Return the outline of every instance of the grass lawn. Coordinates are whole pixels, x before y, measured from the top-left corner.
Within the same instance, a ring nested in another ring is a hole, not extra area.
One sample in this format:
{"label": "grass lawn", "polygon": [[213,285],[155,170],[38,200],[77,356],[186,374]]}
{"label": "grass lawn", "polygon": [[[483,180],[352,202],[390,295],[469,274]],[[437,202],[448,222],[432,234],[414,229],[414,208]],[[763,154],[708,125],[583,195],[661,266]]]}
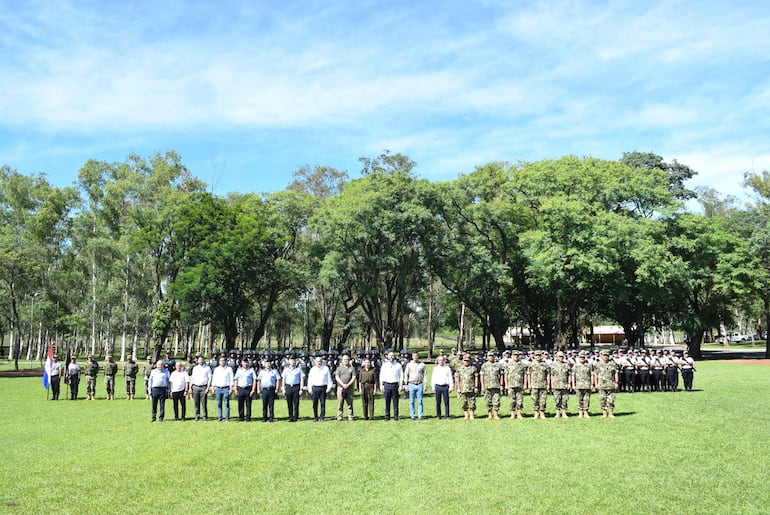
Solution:
{"label": "grass lawn", "polygon": [[[0,436],[3,446],[0,480],[0,512],[134,513],[160,512],[201,513],[224,512],[384,513],[627,512],[753,513],[770,511],[770,365],[703,361],[699,364],[694,392],[617,395],[615,420],[597,418],[598,396],[592,396],[592,419],[509,420],[464,422],[457,399],[452,399],[453,420],[434,420],[434,399],[425,398],[427,420],[409,421],[407,401],[401,400],[402,421],[311,422],[311,402],[302,400],[299,424],[287,423],[284,399],[277,400],[277,423],[167,422],[150,424],[150,401],[125,401],[121,376],[118,382],[118,401],[106,402],[101,376],[95,401],[46,401],[40,378],[0,378]],[[327,416],[336,414],[336,400],[328,401]],[[375,412],[380,418],[385,404],[378,397]],[[508,397],[504,397],[501,415],[508,417]],[[479,399],[477,416],[484,417],[483,399]],[[531,399],[525,399],[525,414],[531,415]],[[576,412],[576,398],[570,397],[570,413]],[[172,403],[167,401],[167,418],[173,418]],[[213,401],[209,401],[210,415],[217,412]],[[254,413],[261,413],[261,403],[255,402]],[[356,398],[356,416],[361,412],[360,400]],[[237,413],[237,402],[231,402],[232,413]],[[554,413],[549,396],[549,417]]]}

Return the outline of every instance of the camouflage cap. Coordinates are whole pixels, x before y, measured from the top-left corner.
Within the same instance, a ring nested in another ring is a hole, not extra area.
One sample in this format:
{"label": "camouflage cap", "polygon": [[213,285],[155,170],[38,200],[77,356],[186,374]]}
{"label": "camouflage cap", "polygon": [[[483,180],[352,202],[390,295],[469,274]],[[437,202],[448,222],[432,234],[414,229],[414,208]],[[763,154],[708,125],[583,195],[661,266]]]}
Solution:
{"label": "camouflage cap", "polygon": [[519,350],[514,350],[513,353],[513,355],[522,355],[522,352]]}
{"label": "camouflage cap", "polygon": [[565,357],[565,355],[563,351],[559,351],[556,353],[556,357]]}
{"label": "camouflage cap", "polygon": [[542,351],[538,349],[534,351],[534,355],[542,355]]}
{"label": "camouflage cap", "polygon": [[608,350],[602,350],[601,353],[601,355],[605,356],[609,356],[610,354]]}

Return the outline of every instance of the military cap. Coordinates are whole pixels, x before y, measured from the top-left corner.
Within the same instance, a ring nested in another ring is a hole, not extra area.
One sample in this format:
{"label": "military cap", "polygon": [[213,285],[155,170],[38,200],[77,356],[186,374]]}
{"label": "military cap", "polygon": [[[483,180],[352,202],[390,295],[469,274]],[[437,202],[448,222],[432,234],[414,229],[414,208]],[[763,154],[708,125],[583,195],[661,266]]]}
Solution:
{"label": "military cap", "polygon": [[542,355],[542,351],[538,349],[534,351],[534,355]]}
{"label": "military cap", "polygon": [[609,356],[609,354],[610,354],[608,350],[602,350],[600,355]]}
{"label": "military cap", "polygon": [[487,354],[487,356],[495,356],[495,352],[493,351],[488,351]]}
{"label": "military cap", "polygon": [[88,353],[87,358],[91,359],[89,358],[94,358],[94,355],[93,354],[89,354]]}
{"label": "military cap", "polygon": [[513,355],[522,355],[522,352],[519,350],[515,350],[511,353],[513,353]]}
{"label": "military cap", "polygon": [[504,354],[510,354],[513,352],[510,350],[506,349],[504,352]]}
{"label": "military cap", "polygon": [[471,359],[469,355],[464,355],[462,359],[464,360],[462,361],[470,361],[470,359]]}
{"label": "military cap", "polygon": [[565,357],[565,355],[563,351],[559,351],[556,353],[556,357]]}

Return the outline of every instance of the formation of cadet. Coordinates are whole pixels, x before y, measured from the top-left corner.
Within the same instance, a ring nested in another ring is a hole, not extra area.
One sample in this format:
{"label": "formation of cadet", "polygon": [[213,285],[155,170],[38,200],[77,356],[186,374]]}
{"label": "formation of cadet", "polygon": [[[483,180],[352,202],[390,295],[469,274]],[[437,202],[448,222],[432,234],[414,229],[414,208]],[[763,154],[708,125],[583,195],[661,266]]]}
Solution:
{"label": "formation of cadet", "polygon": [[[669,350],[618,350],[556,352],[507,350],[499,358],[494,352],[474,354],[453,351],[449,357],[440,350],[438,358],[448,365],[447,375],[460,400],[466,421],[475,418],[476,398],[482,394],[488,419],[500,419],[501,396],[507,392],[511,419],[524,419],[524,395],[528,390],[532,400],[534,419],[545,419],[549,392],[553,396],[555,418],[568,418],[569,394],[576,394],[578,418],[589,418],[592,391],[598,394],[602,417],[614,418],[616,392],[678,391],[680,374],[686,391],[692,391],[695,362],[686,351],[680,356]],[[374,402],[377,392],[393,382],[383,382],[380,372],[383,363],[376,350],[360,350],[355,356],[349,351],[287,352],[246,350],[213,352],[208,366],[202,356],[186,356],[184,361],[177,362],[169,351],[162,361],[162,370],[183,372],[189,377],[209,377],[220,361],[241,379],[231,393],[238,394],[240,420],[251,419],[251,398],[262,398],[264,421],[273,421],[273,403],[278,393],[283,394],[288,404],[291,422],[299,419],[299,400],[304,390],[311,367],[317,359],[329,375],[328,393],[335,393],[338,401],[337,419],[354,420],[354,391],[360,395],[365,420],[374,420]],[[399,370],[395,392],[426,391],[428,373],[406,374],[407,365],[424,371],[424,365],[406,349],[398,357],[387,351],[389,376],[396,366]],[[65,382],[70,386],[72,399],[77,399],[77,385],[81,374],[86,376],[88,400],[95,400],[97,376],[102,367],[90,354],[85,365],[79,366],[74,357],[65,371]],[[197,420],[203,407],[203,418],[207,419],[206,398],[212,384],[193,384],[192,379],[181,394],[174,397],[179,403],[194,396]],[[139,366],[130,356],[123,366],[127,400],[134,399]],[[108,355],[103,366],[107,399],[113,401],[118,365]],[[146,390],[154,364],[149,357],[143,371]],[[193,372],[199,366],[209,370],[202,376]],[[412,418],[422,418],[421,405],[416,414],[412,405]],[[447,380],[442,379],[437,386],[447,388]]]}

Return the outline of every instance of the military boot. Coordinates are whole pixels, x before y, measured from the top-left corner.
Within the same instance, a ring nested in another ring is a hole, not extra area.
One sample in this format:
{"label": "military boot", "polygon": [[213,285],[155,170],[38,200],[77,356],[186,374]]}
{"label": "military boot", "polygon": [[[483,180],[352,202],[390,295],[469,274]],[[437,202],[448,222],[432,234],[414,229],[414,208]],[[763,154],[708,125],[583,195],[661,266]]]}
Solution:
{"label": "military boot", "polygon": [[501,420],[500,419],[498,412],[499,411],[495,411],[497,410],[493,411],[493,419],[497,420]]}
{"label": "military boot", "polygon": [[521,410],[517,410],[517,419],[524,419],[524,418],[523,414]]}
{"label": "military boot", "polygon": [[589,412],[586,408],[586,410],[584,410],[584,418],[590,418]]}
{"label": "military boot", "polygon": [[469,418],[470,420],[474,420],[475,418],[475,414],[473,410],[469,411]]}
{"label": "military boot", "polygon": [[608,410],[608,418],[615,418],[614,412],[614,408],[613,410],[612,408]]}
{"label": "military boot", "polygon": [[540,417],[541,419],[545,419],[547,418],[545,413],[544,411],[540,411]]}
{"label": "military boot", "polygon": [[487,418],[488,420],[492,420],[493,418],[493,413],[494,412],[490,411],[489,410]]}
{"label": "military boot", "polygon": [[566,409],[564,410],[562,410],[562,418],[569,418],[569,414],[568,416],[567,411]]}
{"label": "military boot", "polygon": [[515,419],[517,418],[517,414],[516,411],[512,411],[510,415],[510,419]]}
{"label": "military boot", "polygon": [[466,411],[464,411],[464,420],[469,420],[469,413],[466,409]]}
{"label": "military boot", "polygon": [[606,409],[602,409],[602,418],[608,418],[608,414]]}

